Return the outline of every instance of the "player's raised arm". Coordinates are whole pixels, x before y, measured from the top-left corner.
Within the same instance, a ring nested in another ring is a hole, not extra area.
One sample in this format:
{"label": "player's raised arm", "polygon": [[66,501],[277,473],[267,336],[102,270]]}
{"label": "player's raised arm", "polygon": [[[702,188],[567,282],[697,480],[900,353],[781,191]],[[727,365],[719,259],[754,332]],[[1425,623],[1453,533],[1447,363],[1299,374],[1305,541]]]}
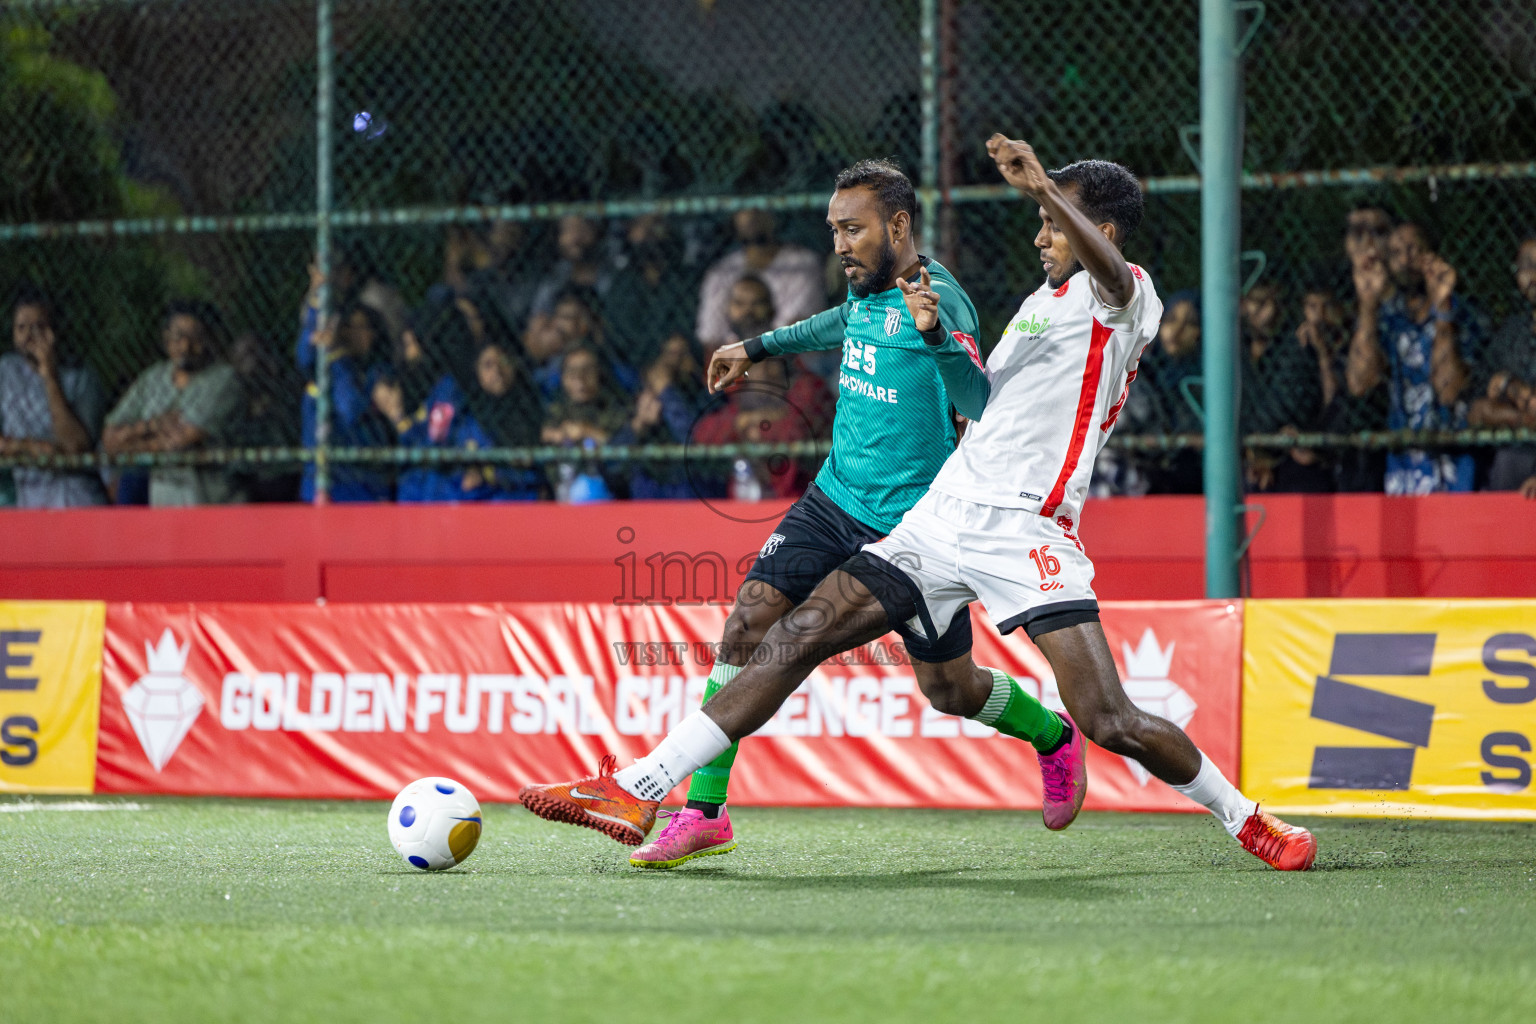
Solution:
{"label": "player's raised arm", "polygon": [[951,402],[961,415],[972,421],[980,420],[990,392],[990,382],[979,360],[979,355],[963,348],[941,320],[940,297],[927,268],[923,266],[918,283],[898,278],[897,283],[914,324],[935,358],[937,368]]}
{"label": "player's raised arm", "polygon": [[1065,235],[1073,256],[1092,277],[1103,300],[1112,307],[1123,307],[1134,297],[1135,281],[1119,245],[1118,229],[1114,223],[1095,224],[1048,175],[1031,147],[1025,142],[994,133],[987,142],[988,151],[1007,182],[1040,203],[1045,230],[1058,231]]}

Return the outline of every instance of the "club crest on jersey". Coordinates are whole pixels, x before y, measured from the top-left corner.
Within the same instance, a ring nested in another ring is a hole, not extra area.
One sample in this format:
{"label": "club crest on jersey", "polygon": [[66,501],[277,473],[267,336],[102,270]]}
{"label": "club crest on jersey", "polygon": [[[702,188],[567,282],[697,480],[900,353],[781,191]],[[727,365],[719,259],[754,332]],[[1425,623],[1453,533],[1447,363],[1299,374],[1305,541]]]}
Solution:
{"label": "club crest on jersey", "polygon": [[777,551],[782,542],[786,539],[784,535],[777,533],[773,533],[767,538],[760,551],[760,556],[765,558],[770,557]]}
{"label": "club crest on jersey", "polygon": [[899,332],[901,324],[901,311],[896,308],[892,307],[887,309],[884,327],[887,336],[894,336]]}

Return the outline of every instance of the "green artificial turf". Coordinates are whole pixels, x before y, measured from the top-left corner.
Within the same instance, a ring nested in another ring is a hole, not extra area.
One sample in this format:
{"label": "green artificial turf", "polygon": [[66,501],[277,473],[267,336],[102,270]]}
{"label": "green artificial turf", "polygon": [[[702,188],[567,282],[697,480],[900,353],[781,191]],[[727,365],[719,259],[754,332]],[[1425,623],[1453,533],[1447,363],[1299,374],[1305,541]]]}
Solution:
{"label": "green artificial turf", "polygon": [[451,873],[425,874],[404,866],[386,841],[383,804],[93,798],[112,810],[0,812],[0,1021],[694,1021],[1449,1021],[1536,1020],[1536,827],[1524,824],[1313,820],[1321,846],[1317,869],[1301,876],[1273,873],[1245,854],[1207,816],[1086,814],[1065,834],[1048,834],[1035,815],[994,812],[739,809],[734,816],[742,849],[667,873],[630,869],[625,850],[594,832],[542,822],[516,807],[485,807],[486,833],[475,855]]}

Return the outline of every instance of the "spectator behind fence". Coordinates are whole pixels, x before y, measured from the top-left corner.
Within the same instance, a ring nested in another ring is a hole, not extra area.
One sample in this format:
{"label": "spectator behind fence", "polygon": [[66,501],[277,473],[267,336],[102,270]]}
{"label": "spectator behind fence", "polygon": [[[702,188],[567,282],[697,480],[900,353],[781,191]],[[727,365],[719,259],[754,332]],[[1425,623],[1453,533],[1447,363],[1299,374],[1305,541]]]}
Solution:
{"label": "spectator behind fence", "polygon": [[[401,415],[388,417],[393,424],[403,416],[411,416],[422,406],[441,372],[435,368],[422,339],[425,329],[421,324],[421,317],[414,314],[407,318],[407,324],[393,350],[388,378],[390,386],[399,391],[398,403],[388,402],[390,409],[397,403],[402,410]],[[375,405],[384,413],[384,407],[376,400]],[[379,386],[376,382],[374,391],[377,396]]]}
{"label": "spectator behind fence", "polygon": [[559,221],[556,239],[557,261],[540,279],[534,295],[530,328],[541,318],[552,315],[558,299],[570,289],[582,289],[595,294],[600,300],[606,296],[613,282],[616,269],[603,246],[602,226],[600,222],[569,214]]}
{"label": "spectator behind fence", "polygon": [[[621,445],[688,444],[698,410],[678,381],[678,367],[664,355],[648,365],[642,374],[642,388],[636,399],[628,422],[610,439],[610,443]],[[688,466],[681,462],[665,462],[650,464],[636,462],[631,464],[629,476],[629,497],[636,499],[689,498],[698,493],[690,484]]]}
{"label": "spectator behind fence", "polygon": [[598,354],[604,365],[605,379],[627,395],[635,392],[639,385],[638,373],[631,364],[616,353],[607,336],[605,325],[598,311],[596,296],[591,292],[573,288],[560,296],[551,315],[538,327],[531,331],[527,340],[527,355],[534,368],[535,383],[546,400],[554,400],[560,391],[565,355],[579,348],[589,348]]}
{"label": "spectator behind fence", "polygon": [[[1355,330],[1349,330],[1349,339],[1344,343],[1341,354],[1334,360],[1332,377],[1325,377],[1325,389],[1333,390],[1322,420],[1324,429],[1335,434],[1386,430],[1388,421],[1389,387],[1384,376],[1357,394],[1351,387],[1349,369]],[[1359,312],[1363,305],[1362,286],[1369,292],[1379,277],[1373,268],[1387,266],[1389,239],[1396,223],[1390,213],[1379,205],[1361,204],[1351,210],[1346,219],[1344,246],[1355,291],[1356,330],[1360,325]],[[1386,458],[1384,450],[1353,446],[1335,452],[1335,481],[1338,491],[1353,492],[1380,491],[1384,485]],[[1389,276],[1377,305],[1395,293]]]}
{"label": "spectator behind fence", "polygon": [[1347,332],[1344,326],[1344,311],[1342,305],[1327,285],[1314,285],[1305,292],[1302,307],[1302,319],[1296,330],[1296,340],[1317,362],[1322,405],[1325,411],[1343,389],[1344,362],[1347,357]]}
{"label": "spectator behind fence", "polygon": [[694,324],[698,290],[697,277],[683,267],[683,247],[674,237],[666,219],[650,213],[633,219],[626,230],[627,263],[616,275],[603,304],[604,318],[615,351],[622,361],[633,367],[647,367],[657,358],[663,341],[676,332],[688,332]]}
{"label": "spectator behind fence", "polygon": [[694,408],[701,408],[706,397],[703,367],[697,347],[691,340],[688,334],[680,331],[672,334],[663,341],[655,363],[666,368],[674,385]]}
{"label": "spectator behind fence", "polygon": [[[542,410],[536,391],[504,343],[492,341],[482,346],[476,357],[473,380],[461,381],[448,374],[441,378],[425,404],[425,414],[410,421],[399,442],[404,446],[473,450],[526,447],[538,444]],[[542,474],[531,468],[487,463],[413,467],[401,475],[398,500],[435,502],[537,500],[544,489]]]}
{"label": "spectator behind fence", "polygon": [[[1277,284],[1266,282],[1255,285],[1240,301],[1241,336],[1239,361],[1241,384],[1239,423],[1241,434],[1299,433],[1317,428],[1322,406],[1322,385],[1316,355],[1296,337],[1282,335],[1282,296]],[[1331,475],[1313,450],[1292,448],[1283,450],[1253,449],[1247,453],[1245,473],[1250,490],[1279,492],[1324,492],[1333,490]]]}
{"label": "spectator behind fence", "polygon": [[[802,355],[797,357],[785,365],[789,383],[785,397],[799,418],[803,420],[807,438],[829,436],[836,398],[823,376],[807,365]],[[737,338],[757,337],[772,329],[778,321],[777,312],[771,292],[766,283],[755,275],[745,275],[732,286],[728,304],[728,318],[732,335]]]}
{"label": "spectator behind fence", "polygon": [[[40,292],[24,291],[12,305],[11,326],[14,351],[0,355],[0,455],[77,455],[93,450],[102,425],[104,398],[100,380],[93,370],[78,360],[60,316],[48,298]],[[12,471],[19,508],[51,508],[96,505],[105,501],[101,481],[95,472],[18,468]]]}
{"label": "spectator behind fence", "polygon": [[331,304],[333,308],[355,302],[372,308],[382,317],[391,343],[398,340],[406,322],[407,306],[397,287],[386,279],[356,239],[338,247],[333,260]]}
{"label": "spectator behind fence", "polygon": [[[753,364],[748,381],[731,390],[724,404],[699,420],[692,439],[698,445],[718,445],[763,442],[787,443],[814,439],[813,427],[799,409],[802,404],[815,404],[796,394],[787,362],[778,356]],[[797,498],[804,493],[814,475],[796,459],[775,456],[765,459],[735,459],[730,494],[738,500],[756,500],[762,497]],[[798,380],[811,382],[810,386],[825,389],[825,382],[813,374],[801,373]]]}
{"label": "spectator behind fence", "polygon": [[[562,357],[559,396],[549,405],[542,430],[542,440],[546,443],[587,450],[605,444],[623,428],[628,417],[624,393],[610,378],[604,356],[594,348],[582,346],[568,352]],[[613,496],[602,469],[589,459],[584,461],[579,457],[555,465],[553,487],[557,501],[585,501],[605,499]]]}
{"label": "spectator behind fence", "polygon": [[[1472,426],[1491,428],[1536,428],[1536,234],[1521,242],[1513,270],[1523,306],[1502,324],[1492,340],[1478,390],[1481,395],[1473,402],[1469,416]],[[1494,456],[1487,487],[1493,490],[1519,490],[1529,498],[1536,498],[1536,445],[1518,445],[1500,448]]]}
{"label": "spectator behind fence", "polygon": [[[1199,292],[1187,289],[1170,295],[1156,341],[1148,346],[1139,363],[1137,380],[1130,388],[1122,416],[1133,433],[1174,434],[1200,434],[1203,424],[1197,407],[1202,400],[1201,309]],[[1202,454],[1199,448],[1183,448],[1148,455],[1141,464],[1149,494],[1199,494],[1203,491]]]}
{"label": "spectator behind fence", "polygon": [[469,292],[482,298],[509,328],[520,330],[531,313],[539,277],[537,266],[528,250],[529,229],[525,222],[502,219],[493,223],[485,233],[485,244],[489,258],[487,264],[471,274]]}
{"label": "spectator behind fence", "polygon": [[[294,446],[300,443],[302,435],[300,419],[293,408],[292,396],[302,390],[303,382],[294,369],[275,355],[270,345],[252,332],[244,332],[231,344],[229,360],[240,384],[242,399],[240,411],[232,418],[226,433],[227,443],[236,448],[265,448]],[[236,466],[231,471],[231,485],[239,500],[251,502],[291,502],[298,499],[301,483],[301,473],[286,466],[266,464]]]}
{"label": "spectator behind fence", "polygon": [[[102,446],[107,453],[164,453],[188,451],[223,443],[232,418],[240,411],[242,395],[233,367],[219,358],[223,334],[222,320],[213,306],[201,301],[179,300],[170,304],[163,320],[162,341],[167,358],[142,372],[107,417]],[[233,496],[228,473],[219,466],[156,466],[149,472],[148,501],[154,506],[181,506],[227,502]]]}
{"label": "spectator behind fence", "polygon": [[785,326],[813,315],[828,306],[823,293],[820,260],[808,249],[775,242],[775,226],[771,214],[763,210],[740,210],[733,216],[733,228],[741,247],[717,261],[704,276],[700,291],[696,336],[706,355],[722,344],[742,340],[730,330],[728,307],[731,288],[743,275],[752,274],[764,281],[771,292],[776,313],[771,327]]}
{"label": "spectator behind fence", "polygon": [[627,418],[626,409],[619,397],[622,393],[608,377],[602,354],[592,347],[584,345],[567,352],[562,358],[559,382],[560,392],[548,408],[541,434],[544,443],[562,445],[604,444],[622,428]]}
{"label": "spectator behind fence", "polygon": [[491,223],[489,227],[453,225],[446,230],[444,238],[444,265],[441,281],[428,290],[427,303],[431,307],[449,304],[458,298],[471,298],[485,318],[512,327],[522,327],[530,315],[540,276],[533,267],[525,248],[528,227],[521,221],[500,220]]}
{"label": "spectator behind fence", "polygon": [[[1479,329],[1469,307],[1455,293],[1458,272],[1435,251],[1422,226],[1404,222],[1389,236],[1386,264],[1365,258],[1357,271],[1358,320],[1347,369],[1348,390],[1360,398],[1385,379],[1388,387],[1389,429],[1435,430],[1467,427],[1469,371],[1479,344]],[[1470,453],[1410,450],[1387,454],[1384,490],[1389,494],[1420,494],[1438,491],[1471,491],[1475,466]]]}
{"label": "spectator behind fence", "polygon": [[[307,379],[302,404],[302,442],[306,448],[318,444],[318,405],[317,362],[321,358],[327,359],[329,447],[385,447],[394,441],[389,422],[375,409],[372,394],[379,375],[384,369],[383,353],[388,342],[388,329],[381,315],[371,307],[355,302],[342,308],[330,325],[318,326],[317,289],[321,278],[315,273],[302,314],[301,330],[296,345],[296,364]],[[336,463],[330,467],[329,498],[336,503],[389,501],[393,490],[389,472],[374,468]],[[314,501],[317,471],[311,462],[305,466],[300,492],[301,501]]]}

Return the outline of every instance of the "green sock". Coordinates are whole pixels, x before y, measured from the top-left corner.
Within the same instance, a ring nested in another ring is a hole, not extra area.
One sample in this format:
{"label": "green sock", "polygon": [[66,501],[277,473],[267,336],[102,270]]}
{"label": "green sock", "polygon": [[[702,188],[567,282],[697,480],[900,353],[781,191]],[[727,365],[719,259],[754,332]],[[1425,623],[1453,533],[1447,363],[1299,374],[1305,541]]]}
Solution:
{"label": "green sock", "polygon": [[1065,729],[1064,720],[1031,696],[1008,674],[995,668],[987,668],[994,680],[992,693],[982,710],[971,717],[1009,736],[1030,742],[1040,753],[1050,752],[1059,745]]}
{"label": "green sock", "polygon": [[[698,769],[692,774],[687,797],[688,801],[712,804],[725,804],[730,773],[739,748],[739,743],[733,743],[729,748],[708,764]],[[704,693],[705,702],[732,680],[741,671],[741,667],[732,666],[717,660],[709,676]]]}

